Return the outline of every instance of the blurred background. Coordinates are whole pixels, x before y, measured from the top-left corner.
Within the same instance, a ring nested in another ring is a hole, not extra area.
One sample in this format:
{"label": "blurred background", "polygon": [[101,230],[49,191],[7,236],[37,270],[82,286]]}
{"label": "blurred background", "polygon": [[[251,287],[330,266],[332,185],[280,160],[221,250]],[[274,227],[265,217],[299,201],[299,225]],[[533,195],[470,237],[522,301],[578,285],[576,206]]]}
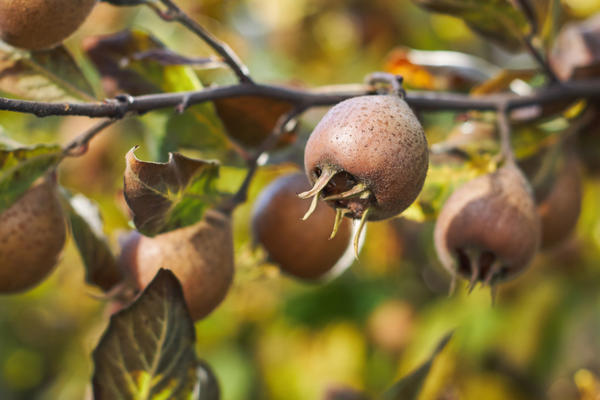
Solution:
{"label": "blurred background", "polygon": [[[252,249],[249,226],[252,203],[262,188],[281,174],[296,170],[293,162],[301,158],[302,144],[325,110],[313,110],[304,116],[295,146],[272,155],[273,164],[262,169],[252,184],[249,202],[234,213],[237,273],[235,285],[224,303],[206,319],[196,324],[198,354],[212,366],[221,384],[224,400],[295,400],[322,399],[332,388],[347,387],[378,393],[424,362],[444,334],[455,329],[454,339],[436,361],[420,399],[600,399],[600,191],[598,171],[586,171],[582,211],[576,230],[568,241],[540,254],[524,275],[500,287],[495,306],[491,306],[489,290],[476,288],[469,296],[461,284],[454,295],[448,296],[449,277],[440,267],[433,248],[432,235],[435,211],[412,207],[404,218],[370,224],[360,258],[334,280],[316,284],[304,283],[280,274],[276,267],[264,264],[264,254]],[[496,65],[525,68],[533,65],[528,55],[512,55],[475,36],[458,18],[424,12],[408,0],[177,0],[179,4],[211,32],[232,46],[246,63],[257,81],[310,87],[324,85],[362,82],[366,74],[383,69],[407,75],[408,86],[437,90],[460,87],[429,76],[426,71],[402,62],[406,49],[456,51],[478,56]],[[98,290],[84,285],[84,272],[73,242],[69,243],[55,272],[41,286],[23,294],[0,297],[0,399],[80,400],[88,395],[92,370],[91,353],[108,322],[111,304],[98,298]],[[149,143],[149,116],[117,123],[92,142],[90,152],[81,158],[68,160],[61,166],[60,182],[70,189],[84,193],[99,203],[115,252],[119,234],[130,229],[121,193],[125,154],[133,145]],[[103,97],[101,81],[81,47],[86,36],[111,34],[130,27],[150,32],[171,49],[191,57],[212,54],[206,45],[177,25],[164,22],[144,7],[117,8],[101,3],[82,28],[66,43]],[[43,118],[0,112],[0,124],[8,135],[24,143],[65,142],[94,123],[89,118]],[[421,114],[431,144],[442,141],[463,116],[450,113]],[[448,194],[452,184],[472,176],[472,169],[434,168],[427,189]],[[563,21],[585,18],[600,10],[599,0],[563,0]],[[204,83],[232,83],[234,77],[224,69],[207,69],[198,73]],[[224,185],[235,187],[243,175],[239,160],[224,168]],[[140,150],[142,157],[163,157],[151,153],[151,144]],[[600,146],[592,150],[600,157]]]}

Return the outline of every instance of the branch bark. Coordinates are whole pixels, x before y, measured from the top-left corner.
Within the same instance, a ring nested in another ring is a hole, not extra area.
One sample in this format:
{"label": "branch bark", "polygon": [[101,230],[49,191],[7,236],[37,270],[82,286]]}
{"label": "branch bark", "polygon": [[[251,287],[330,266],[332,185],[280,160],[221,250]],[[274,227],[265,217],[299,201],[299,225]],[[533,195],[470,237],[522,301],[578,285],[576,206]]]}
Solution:
{"label": "branch bark", "polygon": [[[235,85],[214,87],[192,92],[163,93],[116,99],[110,99],[100,103],[62,103],[40,102],[4,98],[0,97],[0,110],[32,114],[40,117],[51,116],[87,116],[93,118],[123,118],[127,113],[141,114],[158,109],[175,108],[183,104],[187,107],[216,99],[246,96],[267,97],[291,102],[298,107],[307,108],[332,105],[349,98],[374,93],[374,88],[368,85],[350,85],[330,86],[312,89],[300,89],[274,85],[241,83]],[[530,95],[524,96],[508,93],[474,96],[460,93],[417,91],[407,91],[406,100],[413,108],[425,111],[438,111],[497,110],[505,104],[507,111],[538,105],[584,98],[600,98],[600,79],[596,79],[555,84],[541,89]]]}

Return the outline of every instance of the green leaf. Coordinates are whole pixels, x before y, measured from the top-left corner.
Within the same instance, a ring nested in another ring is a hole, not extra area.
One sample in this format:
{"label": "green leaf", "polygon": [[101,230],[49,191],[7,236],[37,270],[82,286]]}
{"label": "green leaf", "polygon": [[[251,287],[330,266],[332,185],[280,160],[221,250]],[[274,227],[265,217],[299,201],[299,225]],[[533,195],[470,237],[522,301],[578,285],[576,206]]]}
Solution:
{"label": "green leaf", "polygon": [[48,169],[57,165],[63,158],[62,148],[57,145],[47,145],[42,144],[29,147],[19,147],[15,148],[7,145],[0,145],[0,213],[11,205],[26,191],[36,179],[45,173]]}
{"label": "green leaf", "polygon": [[126,159],[127,163],[124,180],[124,190],[125,198],[134,216],[133,220],[137,229],[144,234],[150,236],[191,225],[201,220],[205,210],[209,207],[218,203],[222,198],[216,188],[216,183],[219,173],[219,166],[217,162],[197,160],[186,157],[178,153],[170,153],[169,163],[157,163],[141,161],[134,156],[135,148],[128,152]]}
{"label": "green leaf", "polygon": [[385,400],[417,400],[423,386],[435,359],[443,350],[452,337],[452,333],[449,333],[440,341],[430,358],[419,368],[396,383],[383,394],[382,398]]}
{"label": "green leaf", "polygon": [[60,46],[51,50],[38,51],[29,53],[15,50],[11,52],[0,50],[0,91],[18,97],[38,101],[92,101],[96,99],[91,86],[68,51],[64,47]]}
{"label": "green leaf", "polygon": [[[195,69],[187,65],[189,60],[180,59],[185,65],[172,64],[175,60],[172,55],[169,62],[165,62],[164,57],[149,57],[160,52],[164,55],[168,49],[157,39],[144,31],[132,30],[111,35],[92,38],[86,46],[86,53],[94,63],[102,76],[105,90],[110,97],[122,92],[134,95],[140,95],[159,92],[176,92],[201,90],[203,86],[195,73]],[[177,151],[181,147],[199,149],[209,156],[221,156],[228,146],[223,126],[217,115],[213,103],[206,102],[192,107],[182,114],[178,114],[175,110],[167,110],[151,113],[141,118],[149,133],[154,157],[160,160],[164,160],[169,151]]]}
{"label": "green leaf", "polygon": [[195,339],[194,326],[183,296],[181,285],[173,273],[169,270],[161,269],[153,280],[136,301],[129,307],[112,316],[109,324],[93,354],[95,368],[92,381],[95,400],[137,399],[142,400],[192,399],[199,381],[197,369],[199,365],[194,349]]}
{"label": "green leaf", "polygon": [[417,4],[431,11],[449,14],[462,19],[474,31],[511,51],[516,51],[522,49],[524,35],[529,32],[529,24],[523,12],[513,6],[510,0],[412,0]]}
{"label": "green leaf", "polygon": [[[133,95],[139,95],[153,93],[160,91],[169,92],[196,90],[201,89],[202,85],[195,73],[193,68],[187,65],[178,65],[171,62],[166,64],[163,59],[147,56],[150,54],[159,52],[163,53],[168,50],[162,42],[150,34],[140,30],[127,30],[112,35],[89,38],[85,47],[85,51],[97,68],[103,78],[105,90],[110,97],[123,92]],[[215,67],[212,63],[194,64],[200,68]]]}
{"label": "green leaf", "polygon": [[69,203],[68,212],[73,238],[81,256],[86,270],[86,282],[98,286],[104,290],[108,290],[121,281],[122,276],[121,272],[117,266],[116,260],[109,246],[103,230],[103,222],[97,205],[81,194],[77,194],[73,196],[68,196]]}

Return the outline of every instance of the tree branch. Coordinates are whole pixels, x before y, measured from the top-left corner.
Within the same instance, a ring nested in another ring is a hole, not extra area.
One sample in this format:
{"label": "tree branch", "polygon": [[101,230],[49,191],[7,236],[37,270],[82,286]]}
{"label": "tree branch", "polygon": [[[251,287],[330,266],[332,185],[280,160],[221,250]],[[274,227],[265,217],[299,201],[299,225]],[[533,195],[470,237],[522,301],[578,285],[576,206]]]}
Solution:
{"label": "tree branch", "polygon": [[[62,103],[40,102],[4,98],[0,97],[0,110],[32,114],[40,117],[51,116],[86,116],[94,118],[122,118],[129,113],[141,114],[158,109],[174,108],[182,104],[189,106],[218,99],[245,96],[267,97],[290,102],[299,107],[309,108],[319,106],[329,106],[349,98],[373,93],[373,87],[366,85],[349,85],[331,86],[313,89],[301,89],[262,84],[239,84],[235,85],[214,87],[197,91],[144,95],[136,97],[128,97],[127,101],[120,99],[110,99],[100,103]],[[474,96],[460,93],[417,91],[407,92],[405,100],[414,108],[425,111],[437,111],[498,110],[500,105],[506,105],[506,110],[511,111],[520,108],[557,102],[576,100],[582,98],[600,98],[600,79],[595,79],[555,84],[541,89],[530,95],[524,96],[508,93]]]}
{"label": "tree branch", "polygon": [[243,63],[232,49],[225,43],[221,41],[207,31],[197,22],[189,16],[171,0],[160,0],[161,3],[167,7],[167,12],[163,11],[153,3],[146,3],[160,18],[166,21],[176,21],[184,26],[202,39],[220,55],[237,76],[240,82],[250,84],[253,82],[248,69]]}
{"label": "tree branch", "polygon": [[533,43],[534,38],[539,32],[539,26],[534,6],[531,4],[530,0],[516,0],[516,2],[527,19],[530,27],[530,31],[523,39],[525,45],[528,51],[540,66],[552,84],[559,81],[556,75],[547,61]]}

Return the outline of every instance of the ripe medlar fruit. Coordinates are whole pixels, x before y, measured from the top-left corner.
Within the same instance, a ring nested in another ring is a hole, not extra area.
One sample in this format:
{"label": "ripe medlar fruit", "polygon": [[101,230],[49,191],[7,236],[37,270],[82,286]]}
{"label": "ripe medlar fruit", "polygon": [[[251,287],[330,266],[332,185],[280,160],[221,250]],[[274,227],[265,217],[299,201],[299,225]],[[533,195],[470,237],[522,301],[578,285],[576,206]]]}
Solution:
{"label": "ripe medlar fruit", "polygon": [[[313,197],[313,203],[306,217],[310,214],[320,196],[341,215],[361,220],[361,226],[368,220],[381,220],[397,215],[408,207],[420,193],[428,170],[428,150],[426,138],[422,127],[415,115],[403,99],[395,95],[374,95],[351,98],[332,107],[315,128],[306,144],[304,164],[307,175],[314,185],[311,190],[301,194],[302,198]],[[361,233],[359,228],[356,238]]]}
{"label": "ripe medlar fruit", "polygon": [[577,223],[581,209],[582,195],[582,180],[579,162],[575,155],[571,154],[563,161],[563,164],[559,170],[554,182],[546,196],[538,200],[537,212],[540,218],[542,230],[542,247],[546,248],[551,247],[561,242],[567,238],[575,227]]}
{"label": "ripe medlar fruit", "polygon": [[0,39],[13,46],[31,50],[39,50],[55,47],[79,28],[95,5],[96,0],[1,0],[0,5]]}
{"label": "ripe medlar fruit", "polygon": [[471,289],[479,281],[492,286],[497,283],[512,278],[526,268],[538,249],[540,241],[540,224],[530,186],[522,173],[511,161],[493,173],[484,175],[468,182],[456,190],[445,203],[438,217],[434,232],[435,247],[442,265],[454,276],[460,275],[471,279]]}
{"label": "ripe medlar fruit", "polygon": [[134,230],[124,241],[118,264],[140,290],[146,287],[152,280],[160,268],[170,268],[182,284],[184,296],[192,318],[196,321],[206,316],[218,306],[225,297],[233,280],[234,268],[232,228],[230,216],[215,210],[208,210],[201,221],[193,225],[151,237],[143,236]]}
{"label": "ripe medlar fruit", "polygon": [[57,264],[59,255],[65,243],[66,235],[66,226],[64,213],[57,192],[57,185],[55,176],[48,176],[32,186],[27,192],[0,215],[0,293],[10,293],[25,290],[41,282]]}
{"label": "ripe medlar fruit", "polygon": [[335,216],[334,210],[324,204],[318,204],[311,219],[302,222],[307,203],[297,195],[311,187],[304,173],[296,173],[278,178],[264,189],[255,203],[251,222],[254,239],[265,248],[271,260],[279,265],[282,271],[293,276],[304,279],[316,279],[320,278],[332,269],[348,247],[352,228],[349,220],[338,220],[337,233],[330,241],[331,223]]}

